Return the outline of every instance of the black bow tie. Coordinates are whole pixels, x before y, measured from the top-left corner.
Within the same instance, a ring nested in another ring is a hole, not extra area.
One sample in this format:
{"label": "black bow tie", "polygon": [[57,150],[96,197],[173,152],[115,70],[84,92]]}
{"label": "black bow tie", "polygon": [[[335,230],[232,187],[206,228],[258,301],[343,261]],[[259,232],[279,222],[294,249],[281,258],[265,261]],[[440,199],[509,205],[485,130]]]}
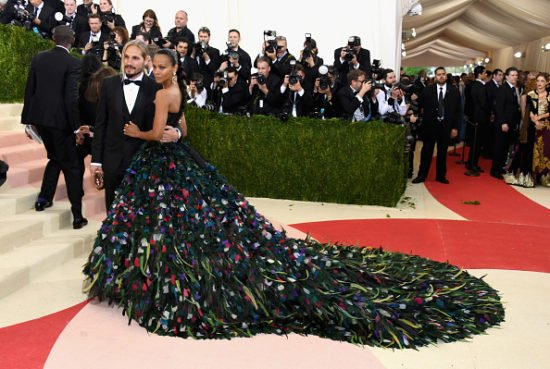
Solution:
{"label": "black bow tie", "polygon": [[124,85],[127,85],[133,83],[137,85],[137,86],[141,86],[142,85],[142,81],[140,80],[134,80],[128,79],[124,79],[123,81]]}

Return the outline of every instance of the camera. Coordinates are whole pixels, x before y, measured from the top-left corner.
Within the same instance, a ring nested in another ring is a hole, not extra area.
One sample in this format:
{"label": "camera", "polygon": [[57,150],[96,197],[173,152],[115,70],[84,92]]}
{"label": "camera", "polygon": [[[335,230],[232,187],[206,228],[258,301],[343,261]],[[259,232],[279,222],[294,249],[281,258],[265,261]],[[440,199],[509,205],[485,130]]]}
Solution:
{"label": "camera", "polygon": [[67,16],[60,12],[56,12],[54,16],[55,20],[62,23],[67,24],[67,23],[71,24],[73,20],[72,18]]}
{"label": "camera", "polygon": [[277,34],[275,30],[265,30],[264,32],[264,36],[266,37],[270,37],[274,38],[278,35]]}
{"label": "camera", "polygon": [[381,61],[377,59],[373,59],[373,61],[371,67],[372,74],[374,79],[379,79],[379,77],[383,74],[384,70],[385,69],[381,68]]}
{"label": "camera", "polygon": [[266,84],[267,80],[267,78],[262,74],[258,73],[256,76],[256,80],[259,85],[263,85]]}
{"label": "camera", "polygon": [[278,48],[277,45],[277,39],[276,41],[277,34],[275,30],[265,30],[263,34],[264,34],[264,41],[266,42],[265,51],[267,53],[275,53]]}
{"label": "camera", "polygon": [[219,79],[217,83],[217,85],[219,88],[223,88],[227,87],[228,83],[228,75],[227,71],[222,71],[224,72],[216,72],[215,77],[218,77]]}
{"label": "camera", "polygon": [[14,18],[11,22],[12,25],[23,27],[28,30],[32,29],[35,17],[33,13],[28,12],[25,8],[25,3],[21,0],[17,0],[14,5],[15,11]]}
{"label": "camera", "polygon": [[112,13],[105,13],[103,14],[102,15],[102,23],[105,27],[106,26],[109,24],[107,23],[113,23],[114,21],[114,14]]}
{"label": "camera", "polygon": [[169,42],[166,38],[160,37],[156,37],[151,40],[151,41],[157,45],[162,48],[167,42]]}
{"label": "camera", "polygon": [[193,47],[196,55],[201,55],[208,51],[208,47],[209,47],[208,43],[204,42],[196,42]]}
{"label": "camera", "polygon": [[318,68],[319,80],[319,87],[321,90],[325,90],[329,88],[331,83],[330,79],[328,75],[329,69],[326,65],[322,65]]}
{"label": "camera", "polygon": [[354,58],[355,54],[355,50],[351,47],[350,48],[349,46],[344,48],[345,53],[344,60],[349,62]]}
{"label": "camera", "polygon": [[305,33],[305,40],[304,45],[305,45],[302,53],[303,55],[303,60],[315,55],[314,54],[313,49],[311,43],[312,39],[311,38],[311,34],[309,33]]}
{"label": "camera", "polygon": [[351,47],[356,47],[361,45],[361,42],[360,37],[356,36],[352,36],[348,38],[348,46]]}
{"label": "camera", "polygon": [[290,85],[294,85],[302,81],[302,76],[295,72],[292,72],[289,76],[289,83]]}

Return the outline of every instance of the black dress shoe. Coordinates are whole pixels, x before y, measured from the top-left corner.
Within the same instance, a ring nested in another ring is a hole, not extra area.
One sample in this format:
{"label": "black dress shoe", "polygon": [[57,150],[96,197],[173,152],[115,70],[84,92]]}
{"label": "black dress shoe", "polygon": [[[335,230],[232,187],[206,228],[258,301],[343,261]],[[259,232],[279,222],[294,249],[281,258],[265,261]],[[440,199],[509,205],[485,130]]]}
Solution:
{"label": "black dress shoe", "polygon": [[73,222],[73,229],[78,229],[82,228],[88,224],[88,220],[85,218],[75,218]]}
{"label": "black dress shoe", "polygon": [[417,177],[416,178],[412,180],[412,183],[416,184],[421,183],[425,181],[425,178],[419,176]]}
{"label": "black dress shoe", "polygon": [[504,178],[503,175],[497,172],[491,172],[490,175],[495,178],[501,180]]}
{"label": "black dress shoe", "polygon": [[52,207],[53,203],[52,201],[38,201],[36,202],[35,203],[35,210],[38,211],[42,211],[46,208]]}
{"label": "black dress shoe", "polygon": [[473,169],[479,173],[484,173],[485,171],[479,167],[475,166],[477,167],[473,167],[475,168]]}
{"label": "black dress shoe", "polygon": [[450,183],[448,179],[444,178],[436,178],[436,181],[443,184],[448,184]]}

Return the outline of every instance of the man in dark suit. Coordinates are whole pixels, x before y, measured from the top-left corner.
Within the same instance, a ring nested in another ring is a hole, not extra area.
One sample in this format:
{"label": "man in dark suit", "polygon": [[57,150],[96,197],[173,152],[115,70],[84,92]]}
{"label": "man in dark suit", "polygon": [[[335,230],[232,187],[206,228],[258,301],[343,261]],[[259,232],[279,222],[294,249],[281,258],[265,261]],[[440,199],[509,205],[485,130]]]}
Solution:
{"label": "man in dark suit", "polygon": [[504,74],[501,69],[495,69],[492,73],[492,78],[486,83],[487,101],[489,109],[489,124],[486,132],[481,136],[484,138],[482,144],[482,155],[487,158],[492,158],[494,147],[494,140],[496,133],[495,122],[496,112],[495,110],[496,96],[499,89],[502,85]]}
{"label": "man in dark suit", "polygon": [[209,93],[210,92],[210,88],[214,78],[215,73],[218,69],[220,65],[220,52],[217,48],[213,47],[209,44],[211,34],[209,28],[205,27],[201,27],[198,32],[198,43],[193,48],[191,56],[197,63],[198,67],[198,71],[203,77],[204,85]]}
{"label": "man in dark suit", "polygon": [[37,28],[40,34],[45,38],[51,38],[51,33],[53,28],[55,24],[55,17],[54,19],[55,10],[49,6],[42,0],[30,0],[29,4],[26,8],[27,11],[35,15],[35,18],[33,22],[33,26]]}
{"label": "man in dark suit", "polygon": [[64,175],[73,218],[73,228],[78,229],[86,225],[87,221],[82,215],[82,198],[83,194],[82,177],[82,172],[76,147],[75,132],[79,127],[78,94],[78,82],[80,75],[80,61],[69,54],[69,49],[74,41],[74,33],[68,26],[59,26],[54,29],[53,35],[56,45],[53,49],[37,54],[33,59],[30,69],[25,91],[25,96],[21,123],[35,125],[44,143],[48,156],[49,161],[45,169],[41,191],[35,204],[35,210],[40,211],[51,206],[60,169]]}
{"label": "man in dark suit", "polygon": [[249,54],[239,46],[240,38],[240,32],[235,29],[230,29],[228,32],[228,43],[227,41],[228,49],[221,56],[221,63],[218,71],[224,71],[227,67],[232,66],[237,70],[243,81],[249,82],[251,75],[252,62]]}
{"label": "man in dark suit", "polygon": [[[256,76],[252,76],[249,85],[249,92],[251,96],[250,104],[251,111],[256,114],[278,114],[282,108],[283,98],[281,91],[281,80],[276,76],[271,73],[270,60],[264,56],[258,59],[257,65],[258,73]],[[239,79],[243,76],[239,74]]]}
{"label": "man in dark suit", "polygon": [[371,98],[369,92],[373,86],[367,78],[365,72],[361,70],[353,70],[347,73],[347,85],[339,89],[336,95],[337,105],[343,119],[351,121],[364,121],[371,115],[369,99]]}
{"label": "man in dark suit", "polygon": [[295,117],[310,116],[313,111],[313,91],[305,88],[304,89],[303,82],[306,76],[305,68],[300,64],[295,65],[293,73],[284,77],[281,89],[284,101],[283,106],[283,111],[287,113],[290,116]]}
{"label": "man in dark suit", "polygon": [[193,45],[189,45],[189,41],[184,38],[176,41],[176,49],[178,60],[178,69],[177,73],[181,73],[182,76],[186,83],[189,84],[192,74],[197,72],[199,68],[196,59],[194,59],[188,55],[188,49]]}
{"label": "man in dark suit", "polygon": [[105,42],[109,41],[109,35],[102,31],[101,23],[101,19],[100,15],[96,14],[91,14],[88,18],[88,23],[90,30],[81,34],[79,37],[79,43],[77,47],[82,50],[84,54],[91,53],[95,54],[102,60],[103,47]]}
{"label": "man in dark suit", "polygon": [[77,13],[76,8],[76,0],[64,0],[64,5],[63,18],[61,21],[57,21],[55,25],[66,25],[70,27],[75,33],[75,45],[79,45],[79,36],[85,32],[89,31],[89,27],[87,18]]}
{"label": "man in dark suit", "polygon": [[368,79],[370,79],[372,74],[372,69],[370,57],[370,51],[361,47],[361,39],[357,36],[351,36],[348,40],[348,45],[345,47],[337,48],[334,52],[334,67],[338,72],[340,76],[342,85],[346,85],[347,82],[346,77],[349,71],[356,69],[363,70],[366,74]]}
{"label": "man in dark suit", "polygon": [[447,75],[444,67],[438,67],[435,71],[436,84],[425,87],[420,99],[420,107],[422,111],[423,117],[422,135],[423,143],[421,154],[421,160],[418,175],[412,182],[417,183],[424,182],[428,175],[433,155],[434,147],[437,143],[436,176],[436,181],[445,184],[449,184],[446,174],[446,162],[448,146],[451,138],[455,138],[458,134],[459,122],[461,107],[460,95],[457,88],[447,83]]}
{"label": "man in dark suit", "polygon": [[477,66],[474,70],[474,76],[475,80],[471,85],[470,92],[469,109],[468,107],[470,121],[467,126],[466,138],[469,143],[470,149],[466,166],[468,170],[465,174],[469,176],[478,176],[481,170],[478,165],[482,139],[481,133],[486,131],[489,123],[489,106],[487,101],[486,78],[485,67],[481,66]]}
{"label": "man in dark suit", "polygon": [[[175,27],[169,30],[166,37],[169,42],[162,47],[175,47],[177,40],[185,38],[190,42],[190,46],[195,44],[195,38],[193,32],[187,28],[188,16],[187,12],[183,10],[176,11],[175,20]],[[188,56],[191,56],[191,47],[189,50]]]}
{"label": "man in dark suit", "polygon": [[128,137],[123,134],[124,125],[129,122],[135,123],[143,131],[151,130],[155,110],[154,99],[159,86],[151,79],[144,75],[144,69],[147,52],[146,45],[139,41],[130,41],[123,50],[124,69],[124,79],[117,75],[104,79],[97,112],[92,150],[92,173],[103,173],[104,181],[106,208],[108,212],[115,196],[115,191],[121,182],[126,170],[135,154],[143,142],[138,139]]}
{"label": "man in dark suit", "polygon": [[7,0],[0,0],[0,24],[10,24],[13,19],[14,19],[15,15],[15,9],[11,1]]}
{"label": "man in dark suit", "polygon": [[235,68],[230,67],[226,69],[227,75],[227,86],[221,90],[221,112],[226,113],[231,113],[233,114],[241,112],[245,109],[250,97],[246,82],[241,80],[239,75]]}
{"label": "man in dark suit", "polygon": [[512,139],[519,126],[521,115],[519,108],[519,93],[516,87],[518,78],[518,68],[511,67],[505,70],[505,81],[498,90],[495,103],[495,136],[493,156],[493,160],[490,175],[498,179],[503,179],[504,168],[508,149]]}

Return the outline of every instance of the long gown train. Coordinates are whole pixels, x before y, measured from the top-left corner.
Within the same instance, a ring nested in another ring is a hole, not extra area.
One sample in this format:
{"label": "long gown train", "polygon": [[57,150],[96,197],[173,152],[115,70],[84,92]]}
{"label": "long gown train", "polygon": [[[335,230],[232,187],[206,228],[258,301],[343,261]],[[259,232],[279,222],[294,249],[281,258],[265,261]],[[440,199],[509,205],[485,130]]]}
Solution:
{"label": "long gown train", "polygon": [[155,334],[199,338],[228,338],[254,335],[259,333],[316,335],[342,341],[386,347],[412,348],[439,341],[455,341],[481,332],[504,320],[504,310],[497,292],[485,282],[450,264],[432,261],[425,258],[372,248],[322,244],[310,239],[304,240],[293,239],[278,231],[208,163],[204,162],[185,144],[147,143],[135,157],[100,230],[84,270],[89,282],[87,290],[90,296],[118,304],[129,318]]}

